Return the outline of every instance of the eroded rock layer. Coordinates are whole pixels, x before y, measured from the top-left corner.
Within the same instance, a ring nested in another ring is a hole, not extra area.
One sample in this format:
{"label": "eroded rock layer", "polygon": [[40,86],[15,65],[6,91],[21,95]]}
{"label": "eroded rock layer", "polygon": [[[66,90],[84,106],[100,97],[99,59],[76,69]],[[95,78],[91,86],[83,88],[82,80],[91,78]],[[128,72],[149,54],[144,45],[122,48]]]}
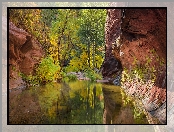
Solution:
{"label": "eroded rock layer", "polygon": [[19,74],[23,72],[26,76],[27,75],[33,74],[34,68],[34,67],[39,61],[44,54],[40,44],[35,40],[33,39],[31,35],[22,29],[18,28],[12,23],[10,21],[9,26],[9,49],[9,87],[10,89],[14,88],[18,88],[24,86],[25,83],[24,82]]}
{"label": "eroded rock layer", "polygon": [[[105,30],[105,35],[106,51],[105,60],[103,65],[107,65],[106,64],[109,59],[110,61],[113,56],[120,62],[123,69],[130,71],[137,67],[141,69],[147,69],[148,73],[147,72],[146,82],[142,83],[141,84],[139,80],[135,80],[131,82],[127,82],[122,85],[130,94],[143,97],[142,101],[146,110],[150,112],[154,116],[158,118],[161,123],[166,123],[166,44],[166,9],[116,9],[118,10],[113,9],[109,9],[108,11]],[[111,73],[113,74],[109,76],[117,75],[118,69],[116,72],[115,69],[119,67],[115,63],[115,67],[111,68],[109,72],[107,68],[103,68],[102,72],[104,77],[108,76],[106,73]],[[150,86],[152,80],[148,79],[153,75],[155,78],[153,85]],[[154,70],[148,70],[152,68]]]}

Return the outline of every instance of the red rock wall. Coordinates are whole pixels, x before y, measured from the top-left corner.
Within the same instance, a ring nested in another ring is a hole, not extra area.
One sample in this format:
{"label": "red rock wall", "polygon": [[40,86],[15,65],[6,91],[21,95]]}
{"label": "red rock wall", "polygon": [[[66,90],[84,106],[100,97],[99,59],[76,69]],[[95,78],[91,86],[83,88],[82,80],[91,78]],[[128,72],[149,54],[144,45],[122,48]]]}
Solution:
{"label": "red rock wall", "polygon": [[106,46],[105,59],[111,58],[109,57],[113,56],[112,51],[112,44],[115,40],[120,34],[121,18],[121,10],[119,9],[108,9],[107,11],[107,15],[105,27],[105,48]]}
{"label": "red rock wall", "polygon": [[9,50],[9,87],[10,89],[20,87],[25,85],[25,84],[19,74],[21,72],[27,75],[32,74],[33,74],[34,68],[34,67],[39,61],[44,54],[40,44],[35,40],[32,37],[32,36],[25,31],[21,29],[16,27],[13,23],[10,22],[9,25]]}
{"label": "red rock wall", "polygon": [[[165,104],[166,102],[166,51],[167,53],[166,44],[166,9],[127,9],[123,10],[119,9],[115,10],[116,9],[109,9],[108,11],[105,32],[106,52],[104,65],[107,60],[113,57],[110,56],[115,56],[116,59],[120,61],[123,68],[127,68],[129,70],[133,69],[137,65],[143,68],[149,68],[154,67],[156,71],[153,73],[156,75],[155,86],[149,89],[145,86],[138,84],[130,84],[128,83],[124,85],[129,92],[138,96],[143,95],[147,97],[144,101],[145,106],[148,111],[152,111],[156,107],[155,105],[160,103]],[[164,123],[166,122],[165,111],[165,107],[163,104],[163,108],[161,108],[163,115],[158,117],[161,122]],[[151,61],[148,64],[148,66],[144,66],[147,62],[147,58],[150,58]],[[101,72],[105,74],[105,70]],[[136,63],[133,63],[135,60],[136,57]],[[120,35],[120,39],[116,39],[119,37]],[[159,105],[156,106],[159,108]],[[149,71],[149,75],[151,74]],[[139,82],[134,82],[137,83]]]}
{"label": "red rock wall", "polygon": [[158,78],[156,84],[160,87],[161,87],[165,88],[165,84],[163,87],[162,85],[160,76],[165,76],[166,67],[165,66],[160,68],[159,69],[160,63],[157,58],[158,56],[161,62],[163,59],[165,64],[166,64],[166,10],[160,9],[127,9],[125,12],[125,17],[121,26],[123,34],[122,37],[122,45],[119,49],[124,53],[121,57],[116,51],[114,55],[120,59],[123,66],[124,67],[129,68],[129,66],[133,64],[132,62],[134,61],[134,57],[136,57],[139,62],[139,65],[143,65],[147,62],[147,58],[148,56],[151,60],[149,67],[155,67],[156,70],[159,70],[163,73],[159,74],[161,75],[157,74]]}

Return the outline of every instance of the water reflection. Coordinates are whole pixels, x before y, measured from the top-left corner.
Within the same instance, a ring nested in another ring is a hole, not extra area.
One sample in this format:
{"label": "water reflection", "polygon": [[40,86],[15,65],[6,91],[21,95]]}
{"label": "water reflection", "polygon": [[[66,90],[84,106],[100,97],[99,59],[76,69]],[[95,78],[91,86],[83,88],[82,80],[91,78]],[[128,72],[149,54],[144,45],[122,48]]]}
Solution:
{"label": "water reflection", "polygon": [[103,86],[104,100],[105,104],[104,108],[103,121],[104,124],[135,124],[134,118],[133,107],[132,103],[131,102],[125,106],[123,105],[124,101],[122,95],[121,89],[118,87],[116,87],[110,86],[109,90],[106,86]]}
{"label": "water reflection", "polygon": [[[12,90],[9,94],[9,123],[12,124],[124,124],[128,123],[131,124],[136,123],[134,120],[134,115],[132,111],[132,105],[124,105],[123,96],[121,91],[119,87],[97,83],[92,83],[88,81],[78,81],[65,84],[67,83],[56,83],[48,84],[44,86],[40,87],[31,87],[22,91],[23,90]],[[126,119],[129,118],[129,121]]]}
{"label": "water reflection", "polygon": [[70,124],[68,123],[77,124],[96,124],[94,123],[101,124],[102,122],[102,113],[103,107],[101,104],[101,103],[97,97],[99,94],[99,97],[102,93],[101,88],[99,85],[96,86],[92,84],[86,83],[86,87],[84,87],[80,89],[73,90],[74,89],[70,87],[68,88],[72,90],[70,91],[64,90],[59,90],[62,92],[60,92],[58,101],[57,106],[57,122],[54,123],[63,124]]}

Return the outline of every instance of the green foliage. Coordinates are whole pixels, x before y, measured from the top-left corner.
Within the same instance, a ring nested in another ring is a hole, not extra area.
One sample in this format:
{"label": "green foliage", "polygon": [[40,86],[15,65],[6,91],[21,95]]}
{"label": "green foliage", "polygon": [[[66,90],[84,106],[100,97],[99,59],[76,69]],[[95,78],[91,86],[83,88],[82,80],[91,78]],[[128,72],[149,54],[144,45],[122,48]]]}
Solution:
{"label": "green foliage", "polygon": [[24,80],[25,80],[27,84],[32,85],[44,84],[46,83],[55,81],[62,78],[62,74],[61,69],[58,62],[55,63],[53,59],[50,57],[46,57],[45,59],[44,57],[38,66],[35,70],[36,71],[34,75],[26,75],[22,73],[20,73],[20,75],[23,79]]}
{"label": "green foliage", "polygon": [[97,60],[97,56],[101,56],[102,59],[104,55],[104,54],[102,50],[99,49],[103,49],[100,47],[104,47],[104,29],[106,14],[106,10],[100,9],[102,10],[90,9],[85,9],[80,11],[80,15],[82,16],[80,20],[81,25],[79,30],[78,32],[79,38],[80,36],[80,41],[86,46],[85,49],[87,53],[88,59],[88,66],[93,69],[101,66],[100,60]]}
{"label": "green foliage", "polygon": [[41,82],[49,82],[54,81],[60,78],[61,78],[61,72],[60,74],[61,70],[60,72],[61,69],[58,62],[54,63],[54,59],[53,61],[52,57],[47,57],[43,59],[42,60],[37,69],[36,70],[36,74],[39,81],[39,82],[43,83]]}
{"label": "green foliage", "polygon": [[17,27],[21,28],[34,35],[37,37],[40,35],[41,35],[40,32],[41,27],[40,26],[41,22],[40,24],[40,17],[41,19],[40,14],[41,10],[39,9],[32,10],[30,9],[10,9],[10,21],[12,21]]}
{"label": "green foliage", "polygon": [[126,82],[126,81],[130,82],[134,80],[135,79],[136,79],[140,82],[143,82],[144,83],[148,81],[149,80],[151,80],[152,83],[154,83],[156,79],[157,75],[157,71],[161,72],[160,71],[160,68],[161,70],[163,66],[164,68],[164,59],[159,59],[159,57],[156,53],[155,55],[155,50],[151,50],[152,54],[153,53],[152,55],[156,57],[157,59],[158,57],[157,62],[159,62],[159,66],[155,68],[155,66],[151,66],[152,60],[150,56],[147,56],[146,58],[146,62],[144,66],[140,65],[138,60],[136,59],[138,58],[134,58],[134,63],[133,61],[134,67],[134,68],[129,70],[128,71],[125,67],[122,73],[122,83]]}
{"label": "green foliage", "polygon": [[45,20],[49,20],[51,19],[47,19],[52,17],[51,15],[55,15],[52,13],[52,14],[49,12],[50,13],[50,16],[47,15],[48,10],[44,9],[10,9],[9,13],[9,17],[10,21],[14,23],[18,28],[22,28],[23,29],[32,35],[32,37],[36,39],[40,42],[43,47],[43,51],[44,49],[46,54],[47,54],[49,45],[50,47],[50,42],[48,33],[49,31],[49,23]]}
{"label": "green foliage", "polygon": [[34,86],[39,85],[39,81],[37,77],[37,76],[32,75],[30,74],[31,75],[26,75],[22,73],[19,73],[19,74],[22,78],[27,84],[27,85],[32,86]]}
{"label": "green foliage", "polygon": [[79,39],[77,35],[78,30],[80,23],[79,25],[78,18],[78,10],[62,9],[58,9],[60,10],[55,10],[57,11],[57,15],[58,17],[53,21],[52,22],[52,26],[51,26],[49,35],[51,44],[52,44],[50,51],[50,55],[52,55],[54,56],[54,60],[59,60],[61,66],[63,65],[64,61],[66,61],[70,59],[70,54],[73,48],[77,49],[76,44],[79,43]]}
{"label": "green foliage", "polygon": [[94,71],[89,69],[90,70],[85,70],[85,73],[86,77],[90,78],[91,81],[96,81],[98,78],[99,80],[102,79],[102,75],[99,74]]}
{"label": "green foliage", "polygon": [[63,76],[63,81],[65,82],[76,81],[77,80],[77,76],[72,74],[68,74],[67,76],[67,74]]}
{"label": "green foliage", "polygon": [[55,9],[42,9],[41,12],[41,20],[46,23],[44,24],[49,27],[51,27],[52,23],[56,21],[58,15],[58,11]]}
{"label": "green foliage", "polygon": [[[75,57],[71,59],[68,67],[67,68],[68,73],[69,72],[73,71],[76,72],[80,71],[84,71],[84,70],[89,68],[88,65],[88,60],[87,62],[88,58],[87,53],[86,52],[82,52],[79,58],[77,57]],[[72,56],[75,55],[74,49],[71,54]]]}
{"label": "green foliage", "polygon": [[132,98],[126,95],[126,94],[123,89],[121,89],[121,93],[122,97],[121,95],[123,104],[124,107],[128,105],[132,105],[131,101],[132,103]]}
{"label": "green foliage", "polygon": [[137,65],[132,69],[130,71],[125,68],[124,69],[122,73],[122,77],[121,81],[123,85],[125,81],[126,82],[132,82],[133,80],[137,80],[138,82],[143,83],[148,82],[146,81],[150,80],[154,83],[156,79],[155,71],[156,71],[154,67],[144,66],[146,67]]}
{"label": "green foliage", "polygon": [[[67,70],[68,72],[75,71],[73,72],[83,71],[89,69],[93,69],[95,68],[100,69],[101,64],[102,65],[104,58],[103,59],[102,55],[98,54],[100,55],[95,55],[95,64],[94,66],[91,59],[90,63],[91,61],[90,65],[91,64],[89,68],[89,64],[88,60],[89,60],[87,51],[83,50],[79,57],[73,57],[70,61],[68,68],[67,66]],[[74,56],[78,56],[75,52],[75,50],[72,50],[71,55]]]}
{"label": "green foliage", "polygon": [[54,81],[63,77],[68,78],[67,80],[75,80],[75,77],[71,76],[64,76],[63,74],[62,68],[64,68],[66,73],[69,72],[75,71],[75,72],[88,70],[88,74],[91,80],[95,80],[100,77],[94,72],[90,72],[95,69],[99,69],[102,64],[104,56],[104,30],[106,15],[106,9],[44,9],[10,9],[10,19],[16,26],[25,30],[28,32],[41,43],[42,46],[45,51],[47,57],[41,62],[35,71],[37,73],[24,78],[30,83],[36,80],[40,83]]}
{"label": "green foliage", "polygon": [[12,70],[15,71],[16,71],[16,66],[15,68],[12,64]]}

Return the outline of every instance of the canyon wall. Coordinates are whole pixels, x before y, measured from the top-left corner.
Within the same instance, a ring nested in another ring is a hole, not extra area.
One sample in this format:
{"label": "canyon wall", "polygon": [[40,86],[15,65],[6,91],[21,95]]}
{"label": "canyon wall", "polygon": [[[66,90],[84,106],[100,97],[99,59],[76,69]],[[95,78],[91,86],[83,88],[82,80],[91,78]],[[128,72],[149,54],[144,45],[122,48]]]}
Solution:
{"label": "canyon wall", "polygon": [[[166,16],[167,16],[165,8],[157,9],[130,9],[108,9],[107,14],[107,18],[105,28],[105,39],[106,51],[105,58],[102,69],[102,73],[105,78],[114,78],[112,80],[121,76],[123,77],[122,72],[124,70],[137,72],[140,69],[144,69],[144,72],[147,69],[146,77],[144,77],[146,81],[142,82],[136,78],[132,78],[133,81],[128,81],[122,84],[122,87],[126,89],[130,95],[134,95],[138,97],[140,96],[146,110],[159,119],[160,123],[166,123],[166,60],[167,45],[166,42]],[[154,75],[154,82],[150,79]],[[115,63],[111,65],[113,66],[107,65],[110,63]]]}
{"label": "canyon wall", "polygon": [[34,68],[44,54],[40,44],[28,33],[22,29],[16,27],[13,23],[9,22],[9,36],[8,50],[9,67],[8,65],[9,71],[9,89],[23,87],[25,86],[25,84],[20,75],[20,73],[22,73],[26,75],[29,75],[34,73]]}

